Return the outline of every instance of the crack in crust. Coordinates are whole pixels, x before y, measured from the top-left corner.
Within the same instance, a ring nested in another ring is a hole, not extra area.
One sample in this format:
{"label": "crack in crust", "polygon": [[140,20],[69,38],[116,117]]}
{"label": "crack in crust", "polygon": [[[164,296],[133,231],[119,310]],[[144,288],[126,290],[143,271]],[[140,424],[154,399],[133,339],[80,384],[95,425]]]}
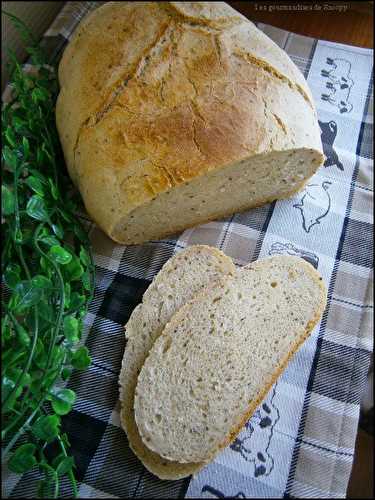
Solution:
{"label": "crack in crust", "polygon": [[279,80],[284,82],[293,90],[299,93],[308,104],[314,111],[314,107],[309,97],[302,87],[298,83],[294,83],[287,77],[271,65],[265,61],[248,53],[243,53],[245,52],[237,50],[233,52],[234,56],[241,58],[254,65],[273,76]]}
{"label": "crack in crust", "polygon": [[159,6],[170,16],[178,22],[188,24],[193,27],[195,26],[207,28],[209,31],[210,27],[214,31],[228,29],[232,27],[237,24],[240,24],[244,22],[243,18],[239,16],[225,17],[216,19],[212,19],[204,18],[196,16],[191,16],[184,13],[177,9],[175,5],[171,2],[159,2]]}
{"label": "crack in crust", "polygon": [[[116,100],[122,95],[130,81],[143,75],[149,63],[152,52],[168,37],[171,43],[172,55],[177,58],[177,48],[178,40],[174,37],[177,32],[182,35],[180,28],[185,24],[191,27],[197,26],[202,30],[212,33],[213,45],[220,68],[224,70],[220,40],[220,32],[244,21],[239,17],[234,17],[229,20],[219,22],[220,28],[217,21],[196,18],[188,16],[182,13],[174,6],[167,2],[158,3],[170,16],[168,22],[163,25],[153,40],[130,69],[113,84],[111,93],[99,106],[98,110],[85,119],[78,129],[76,140],[73,149],[73,159],[75,164],[77,150],[81,136],[85,129],[97,126],[102,120],[116,105]],[[288,85],[292,89],[300,94],[314,111],[314,107],[309,97],[298,83],[294,83],[268,63],[250,54],[237,50],[232,54],[243,59]],[[206,121],[199,111],[196,101],[199,93],[193,78],[186,76],[194,91],[195,95],[191,102],[193,111],[205,124]],[[278,126],[287,136],[287,130],[282,120],[276,114],[270,113]],[[162,76],[159,90],[160,100],[165,103],[164,90],[167,80]],[[198,151],[205,156],[196,138],[196,125],[193,117],[193,141]],[[172,77],[172,57],[169,61],[168,76]],[[263,100],[266,115],[267,103]]]}
{"label": "crack in crust", "polygon": [[281,118],[276,114],[272,112],[273,113],[271,113],[276,122],[281,129],[284,133],[286,136],[287,134],[287,130],[285,125]]}
{"label": "crack in crust", "polygon": [[174,23],[170,21],[166,24],[164,24],[150,45],[144,50],[142,54],[129,70],[125,74],[121,76],[113,86],[109,97],[100,105],[98,110],[90,115],[81,125],[78,131],[77,136],[73,150],[73,158],[75,159],[76,150],[81,136],[84,129],[90,127],[95,127],[114,106],[116,100],[124,91],[130,80],[131,80],[139,76],[143,73],[149,62],[150,54],[158,45],[166,35],[167,29],[174,29]]}

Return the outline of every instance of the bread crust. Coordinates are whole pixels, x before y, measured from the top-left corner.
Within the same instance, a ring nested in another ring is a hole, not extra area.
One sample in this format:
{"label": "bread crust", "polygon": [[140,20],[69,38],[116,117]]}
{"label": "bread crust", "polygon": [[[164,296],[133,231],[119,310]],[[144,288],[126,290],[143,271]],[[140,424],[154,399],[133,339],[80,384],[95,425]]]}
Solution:
{"label": "bread crust", "polygon": [[[242,159],[279,150],[309,148],[322,155],[320,132],[310,91],[303,77],[287,55],[249,21],[225,4],[218,2],[109,2],[95,11],[81,23],[64,53],[59,69],[60,91],[56,109],[56,120],[68,169],[73,180],[80,190],[88,213],[110,237],[121,243],[138,243],[114,234],[115,225],[126,215],[163,193],[209,172]],[[159,238],[165,235],[161,223]],[[210,215],[210,220],[224,214]]]}

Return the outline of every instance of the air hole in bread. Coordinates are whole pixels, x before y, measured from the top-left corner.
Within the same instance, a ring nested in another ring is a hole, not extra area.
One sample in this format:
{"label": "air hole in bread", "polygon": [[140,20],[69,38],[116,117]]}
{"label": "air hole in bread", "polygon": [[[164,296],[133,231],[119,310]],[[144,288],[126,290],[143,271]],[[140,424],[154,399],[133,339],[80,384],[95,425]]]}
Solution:
{"label": "air hole in bread", "polygon": [[160,414],[156,414],[155,417],[156,422],[159,423],[161,422],[162,418],[162,417]]}

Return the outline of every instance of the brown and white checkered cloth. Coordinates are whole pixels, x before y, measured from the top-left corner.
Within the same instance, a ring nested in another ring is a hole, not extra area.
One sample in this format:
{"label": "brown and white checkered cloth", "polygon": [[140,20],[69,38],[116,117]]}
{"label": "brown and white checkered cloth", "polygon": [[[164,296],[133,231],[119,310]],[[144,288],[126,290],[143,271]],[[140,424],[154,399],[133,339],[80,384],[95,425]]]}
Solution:
{"label": "brown and white checkered cloth", "polygon": [[[300,497],[344,498],[352,466],[362,389],[366,378],[372,350],[372,251],[373,155],[372,142],[373,110],[372,50],[364,49],[312,39],[260,24],[259,28],[285,50],[306,77],[316,101],[326,161],[304,190],[292,198],[188,230],[171,238],[130,247],[116,245],[91,223],[87,223],[95,253],[97,272],[96,293],[86,320],[86,344],[94,361],[88,371],[74,373],[68,385],[77,392],[77,401],[72,412],[64,418],[63,427],[69,435],[76,463],[80,498],[263,498]],[[146,470],[129,449],[126,434],[120,429],[117,381],[125,343],[123,327],[151,280],[168,258],[185,247],[197,243],[212,245],[221,249],[239,265],[273,254],[290,254],[302,256],[318,268],[328,286],[328,306],[322,320],[234,442],[195,477],[174,482],[160,481]],[[68,2],[42,40],[51,56],[57,58],[80,20],[91,10],[98,6],[98,2]],[[31,472],[21,476],[9,475],[4,478],[4,494],[13,498],[33,497],[38,472]],[[67,483],[62,489],[63,497],[71,496]]]}

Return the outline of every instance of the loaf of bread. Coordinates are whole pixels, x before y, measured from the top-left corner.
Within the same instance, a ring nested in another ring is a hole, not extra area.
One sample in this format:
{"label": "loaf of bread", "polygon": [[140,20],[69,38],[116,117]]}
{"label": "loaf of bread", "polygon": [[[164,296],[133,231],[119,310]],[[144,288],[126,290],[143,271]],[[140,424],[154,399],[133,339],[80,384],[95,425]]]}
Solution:
{"label": "loaf of bread", "polygon": [[138,375],[150,350],[167,323],[176,311],[197,293],[212,282],[227,275],[234,274],[236,269],[231,259],[215,248],[202,245],[190,246],[172,257],[162,268],[144,294],[142,303],[135,308],[126,326],[126,332],[127,342],[122,364],[119,380],[120,385],[121,423],[128,437],[129,445],[150,472],[163,479],[176,479],[187,476],[198,471],[205,464],[182,464],[164,459],[147,448],[144,444],[138,432],[134,417],[134,396]]}
{"label": "loaf of bread", "polygon": [[208,462],[224,447],[233,440],[293,355],[319,320],[326,305],[326,289],[318,272],[303,259],[289,256],[276,256],[252,264],[232,276],[228,276],[211,285],[186,304],[174,315],[152,347],[138,377],[134,401],[135,421],[144,443],[148,448],[166,459],[182,463]]}
{"label": "loaf of bread", "polygon": [[314,103],[305,79],[284,51],[235,10],[223,2],[109,2],[89,14],[76,30],[63,55],[59,68],[60,93],[57,101],[56,121],[69,173],[81,192],[88,213],[111,238],[120,243],[133,244],[159,238],[207,221],[289,196],[301,189],[322,163],[324,157]]}

